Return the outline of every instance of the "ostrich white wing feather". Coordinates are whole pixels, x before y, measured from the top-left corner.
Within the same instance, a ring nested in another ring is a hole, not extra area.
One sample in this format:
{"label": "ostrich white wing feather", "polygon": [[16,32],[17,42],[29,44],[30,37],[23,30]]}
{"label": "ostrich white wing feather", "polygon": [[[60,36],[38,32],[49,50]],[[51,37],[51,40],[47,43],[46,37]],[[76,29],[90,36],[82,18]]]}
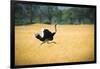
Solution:
{"label": "ostrich white wing feather", "polygon": [[43,27],[40,31],[39,35],[43,38],[44,36],[44,32],[43,34],[44,29]]}

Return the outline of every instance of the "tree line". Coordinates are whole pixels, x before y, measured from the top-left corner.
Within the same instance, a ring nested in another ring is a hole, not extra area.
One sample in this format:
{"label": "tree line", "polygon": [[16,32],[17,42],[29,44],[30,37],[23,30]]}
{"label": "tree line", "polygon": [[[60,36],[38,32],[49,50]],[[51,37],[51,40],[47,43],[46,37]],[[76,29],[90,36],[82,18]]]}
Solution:
{"label": "tree line", "polygon": [[25,4],[19,3],[15,5],[15,25],[20,25],[31,24],[40,23],[51,24],[55,23],[62,24],[93,24],[95,21],[95,8],[81,7],[75,7],[59,6],[45,5],[37,4],[39,5],[35,4]]}

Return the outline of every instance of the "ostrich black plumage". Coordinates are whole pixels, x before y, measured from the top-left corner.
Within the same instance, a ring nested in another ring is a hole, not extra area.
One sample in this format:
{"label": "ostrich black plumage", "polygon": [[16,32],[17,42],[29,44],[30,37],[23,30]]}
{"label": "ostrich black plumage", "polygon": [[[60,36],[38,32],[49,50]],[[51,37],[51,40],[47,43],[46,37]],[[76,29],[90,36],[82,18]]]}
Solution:
{"label": "ostrich black plumage", "polygon": [[[55,24],[55,32],[51,32],[47,29],[43,29],[40,35],[39,33],[35,34],[35,36],[36,38],[43,42],[42,44],[41,42],[41,45],[46,42],[49,43],[49,41],[52,41],[55,34],[56,34],[57,30],[56,25],[58,24]],[[56,42],[51,42],[54,43]],[[42,35],[41,36],[41,34],[42,34]]]}

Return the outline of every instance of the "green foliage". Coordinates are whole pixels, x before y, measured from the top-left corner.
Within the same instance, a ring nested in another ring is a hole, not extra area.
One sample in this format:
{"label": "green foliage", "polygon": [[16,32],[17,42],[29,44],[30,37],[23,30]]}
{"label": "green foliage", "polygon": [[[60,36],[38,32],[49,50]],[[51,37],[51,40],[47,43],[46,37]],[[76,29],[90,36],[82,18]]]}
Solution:
{"label": "green foliage", "polygon": [[69,7],[65,6],[67,7],[61,6],[55,6],[47,5],[43,5],[37,4],[39,5],[33,4],[25,4],[19,3],[15,5],[15,25],[24,25],[28,24],[41,23],[50,24],[54,23],[63,24],[88,24],[86,23],[93,24],[95,21],[95,8],[78,7]]}

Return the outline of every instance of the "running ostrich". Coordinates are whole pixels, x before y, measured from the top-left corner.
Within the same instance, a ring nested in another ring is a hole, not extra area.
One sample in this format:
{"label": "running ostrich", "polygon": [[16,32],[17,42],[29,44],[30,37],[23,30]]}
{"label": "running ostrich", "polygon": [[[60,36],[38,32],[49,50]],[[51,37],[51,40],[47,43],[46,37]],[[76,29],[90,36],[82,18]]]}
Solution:
{"label": "running ostrich", "polygon": [[[57,30],[56,26],[58,25],[56,23],[55,25],[55,32],[51,32],[47,29],[42,29],[40,33],[35,34],[35,37],[41,41],[42,41],[41,45],[45,43],[46,41],[49,45],[49,41],[52,41],[55,34],[56,34]],[[50,42],[53,43],[57,43],[55,42]]]}

